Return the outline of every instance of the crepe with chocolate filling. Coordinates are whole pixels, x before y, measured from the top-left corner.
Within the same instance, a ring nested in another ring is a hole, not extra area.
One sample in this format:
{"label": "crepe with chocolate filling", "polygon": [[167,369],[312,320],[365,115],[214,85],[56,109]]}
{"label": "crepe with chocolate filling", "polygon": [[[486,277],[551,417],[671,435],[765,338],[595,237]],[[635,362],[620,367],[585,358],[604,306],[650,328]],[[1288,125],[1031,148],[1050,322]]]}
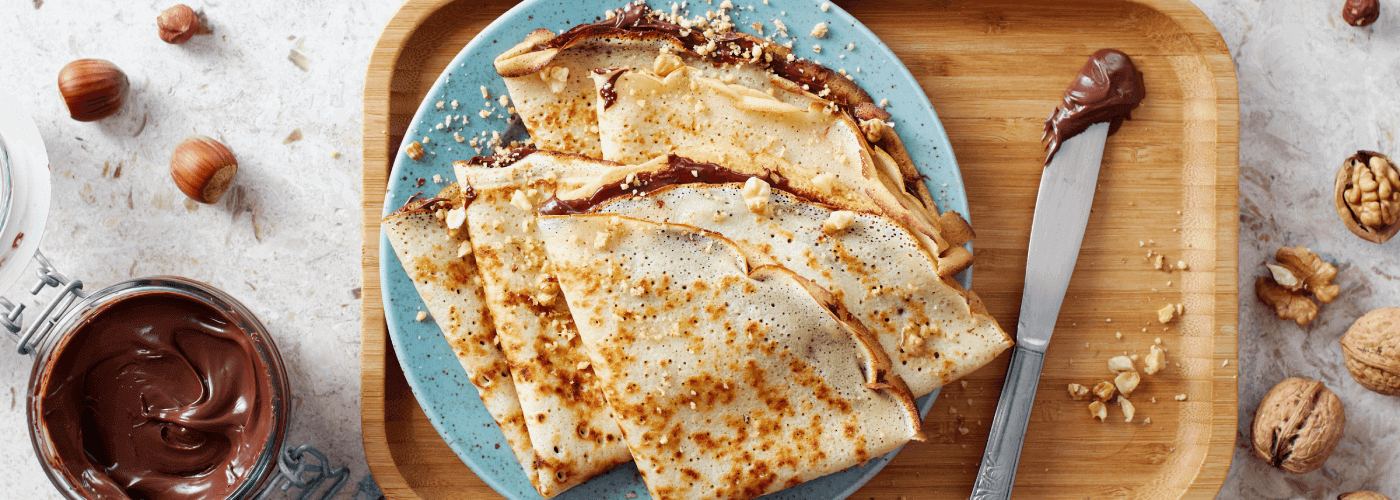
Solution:
{"label": "crepe with chocolate filling", "polygon": [[465,228],[469,234],[487,302],[504,355],[508,360],[525,418],[542,493],[552,496],[631,459],[611,412],[601,392],[566,302],[562,299],[536,224],[536,207],[558,188],[571,189],[578,184],[560,176],[572,171],[587,176],[601,175],[611,164],[577,156],[544,152],[518,151],[511,155],[454,162],[454,169],[467,200]]}
{"label": "crepe with chocolate filling", "polygon": [[[849,78],[818,63],[795,56],[789,48],[761,38],[727,29],[707,20],[699,26],[676,15],[654,11],[641,2],[625,5],[612,19],[575,26],[557,35],[544,28],[531,32],[525,40],[498,56],[493,64],[503,78],[523,122],[538,147],[602,157],[597,125],[594,85],[587,77],[592,71],[626,67],[651,67],[660,73],[676,63],[704,68],[718,78],[724,78],[763,92],[781,87],[801,87],[823,95],[858,122],[872,144],[888,154],[901,178],[898,183],[932,213],[937,208],[918,171],[894,131],[885,124],[891,115],[875,104],[873,99]],[[677,59],[660,58],[669,54]]]}
{"label": "crepe with chocolate filling", "polygon": [[[644,3],[629,4],[608,20],[576,26],[558,35],[542,27],[530,33],[525,40],[498,56],[493,63],[506,84],[515,107],[537,147],[601,157],[596,118],[594,84],[587,76],[596,70],[624,67],[651,67],[655,64],[681,64],[700,65],[752,88],[767,89],[774,74],[780,74],[818,86],[833,88],[834,98],[853,106],[873,100],[853,83],[830,70],[805,59],[788,60],[790,49],[759,38],[733,31],[715,32],[712,28],[698,27],[692,29],[673,23],[680,19],[651,10]],[[672,54],[676,59],[657,59],[658,54]]]}
{"label": "crepe with chocolate filling", "polygon": [[[906,381],[916,398],[984,366],[1013,343],[981,306],[980,301],[949,277],[939,276],[936,262],[909,231],[882,215],[839,210],[776,188],[763,198],[759,215],[751,206],[754,196],[746,196],[738,177],[704,179],[681,171],[695,164],[673,156],[667,161],[654,161],[638,167],[612,171],[596,181],[570,192],[560,192],[558,205],[594,213],[613,213],[648,221],[686,224],[719,234],[769,258],[830,291],[859,321],[866,325],[893,363],[893,372]],[[680,185],[653,181],[660,177],[700,183]],[[569,202],[578,198],[595,202],[591,207]],[[621,194],[605,200],[597,194]],[[632,191],[615,189],[625,183]]]}
{"label": "crepe with chocolate filling", "polygon": [[745,173],[774,172],[803,191],[814,193],[820,201],[847,209],[882,213],[910,229],[933,255],[943,256],[950,246],[941,236],[939,221],[900,185],[898,167],[884,152],[870,148],[858,124],[845,114],[836,111],[836,105],[796,87],[779,91],[789,98],[800,97],[804,105],[796,106],[754,89],[702,76],[695,68],[682,67],[665,74],[627,68],[613,74],[594,76],[599,89],[608,84],[616,91],[616,104],[598,113],[604,159],[633,164],[645,162],[659,154],[672,153],[706,162],[716,163]]}
{"label": "crepe with chocolate filling", "polygon": [[413,199],[381,221],[385,234],[429,312],[441,330],[471,382],[477,389],[485,407],[499,427],[530,481],[547,498],[534,466],[534,451],[525,424],[524,417],[507,361],[500,349],[472,255],[464,250],[470,248],[465,230],[449,227],[447,213],[463,210],[461,193],[457,184],[451,184],[430,200]]}
{"label": "crepe with chocolate filling", "polygon": [[542,216],[538,224],[561,288],[578,322],[579,330],[652,497],[657,500],[750,499],[847,468],[895,449],[911,439],[923,439],[912,397],[870,334],[830,294],[781,266],[766,263],[723,237],[688,226],[652,223],[613,215]]}

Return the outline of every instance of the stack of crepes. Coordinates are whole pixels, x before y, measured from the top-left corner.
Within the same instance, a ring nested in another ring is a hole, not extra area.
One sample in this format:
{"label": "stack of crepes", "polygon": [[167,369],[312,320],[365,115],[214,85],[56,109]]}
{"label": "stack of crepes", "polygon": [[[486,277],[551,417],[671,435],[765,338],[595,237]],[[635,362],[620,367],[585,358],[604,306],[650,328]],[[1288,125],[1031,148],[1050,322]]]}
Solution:
{"label": "stack of crepes", "polygon": [[883,110],[849,79],[769,41],[664,14],[636,3],[600,22],[575,27],[559,35],[540,29],[495,60],[535,146],[454,163],[458,184],[427,200],[414,200],[383,220],[394,249],[537,490],[547,498],[633,459],[655,499],[749,499],[868,461],[922,436],[913,400],[982,367],[1012,343],[975,297],[951,278],[971,264],[969,226],[955,213],[939,214]]}

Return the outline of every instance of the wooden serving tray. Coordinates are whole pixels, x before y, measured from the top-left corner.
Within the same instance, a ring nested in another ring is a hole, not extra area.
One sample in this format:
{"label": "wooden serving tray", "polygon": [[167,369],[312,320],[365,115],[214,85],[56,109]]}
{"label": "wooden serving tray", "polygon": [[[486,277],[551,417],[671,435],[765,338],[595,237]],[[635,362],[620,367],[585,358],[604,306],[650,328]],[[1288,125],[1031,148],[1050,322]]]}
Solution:
{"label": "wooden serving tray", "polygon": [[[1043,160],[1041,125],[1076,71],[1094,50],[1111,46],[1130,54],[1144,75],[1148,98],[1108,144],[1093,212],[1046,363],[1014,490],[1018,498],[1214,498],[1230,464],[1236,428],[1237,223],[1238,111],[1236,80],[1227,48],[1212,24],[1188,0],[944,1],[900,0],[838,2],[886,42],[920,81],[948,131],[965,180],[977,237],[974,287],[997,320],[1011,332],[1016,327],[1032,213]],[[391,498],[499,498],[449,450],[425,417],[409,389],[387,339],[379,279],[380,216],[390,161],[419,103],[442,70],[473,35],[510,7],[508,1],[409,0],[385,27],[368,67],[364,106],[362,424],[368,463],[383,491]],[[853,499],[968,498],[1007,366],[1005,357],[945,389],[923,425],[931,440],[910,445]],[[1110,356],[1145,352],[1158,337],[1168,352],[1169,368],[1145,379],[1133,398],[1138,416],[1129,424],[1114,403],[1107,422],[1098,422],[1065,389],[1071,381],[1089,386],[1112,377],[1105,364]],[[1188,264],[1188,271],[1159,272],[1148,262],[1148,250]],[[1183,303],[1185,315],[1164,327],[1155,311],[1168,304]]]}

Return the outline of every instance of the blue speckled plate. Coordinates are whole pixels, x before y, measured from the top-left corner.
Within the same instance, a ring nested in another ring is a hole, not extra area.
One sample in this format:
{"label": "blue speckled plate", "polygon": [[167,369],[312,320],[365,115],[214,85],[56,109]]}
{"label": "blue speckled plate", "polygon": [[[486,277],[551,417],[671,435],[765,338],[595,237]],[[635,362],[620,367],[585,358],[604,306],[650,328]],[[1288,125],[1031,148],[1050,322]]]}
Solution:
{"label": "blue speckled plate", "polygon": [[[492,59],[537,28],[545,27],[558,32],[573,25],[600,19],[605,9],[622,7],[623,2],[594,3],[571,0],[525,0],[495,21],[467,44],[438,79],[419,108],[396,157],[384,204],[386,216],[417,192],[432,195],[456,178],[450,164],[478,153],[453,139],[454,132],[465,137],[509,129],[506,119],[478,117],[475,113],[483,107],[482,85],[495,97],[507,93],[503,83],[493,70]],[[823,12],[821,1],[795,0],[743,0],[744,10],[732,13],[736,25],[746,29],[753,22],[763,22],[771,35],[775,18],[788,26],[795,53],[837,69],[846,69],[878,102],[887,98],[895,127],[941,209],[969,214],[962,180],[945,132],[925,94],[902,63],[864,26],[834,4]],[[539,499],[435,323],[414,321],[418,311],[426,310],[386,239],[381,239],[381,275],[389,333],[407,380],[430,421],[452,449],[480,478],[511,500]],[[769,500],[843,500],[880,471],[898,450],[869,462],[762,498]],[[625,500],[631,493],[637,498],[649,498],[637,469],[629,463],[555,497],[565,500]],[[402,148],[427,136],[424,159],[416,162],[406,158]],[[468,114],[470,125],[437,128],[448,114]],[[817,39],[806,36],[819,21],[831,26],[827,38]],[[918,399],[920,414],[927,414],[938,392]],[[970,283],[970,271],[958,276],[965,287]],[[456,111],[449,104],[455,100],[461,105]],[[699,5],[712,10],[719,3]],[[820,44],[822,52],[813,52],[814,44]],[[669,3],[652,5],[669,10]],[[774,37],[780,44],[790,38]]]}

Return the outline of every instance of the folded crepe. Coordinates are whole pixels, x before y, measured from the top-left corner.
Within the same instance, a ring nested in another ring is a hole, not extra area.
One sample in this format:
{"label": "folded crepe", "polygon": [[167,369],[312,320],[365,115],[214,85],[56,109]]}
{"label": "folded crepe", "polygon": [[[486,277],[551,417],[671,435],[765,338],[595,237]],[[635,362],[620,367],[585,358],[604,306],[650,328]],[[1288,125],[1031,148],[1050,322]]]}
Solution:
{"label": "folded crepe", "polygon": [[[752,88],[767,91],[774,77],[806,84],[814,88],[831,88],[831,97],[853,111],[858,104],[868,105],[860,109],[884,114],[858,86],[829,69],[805,59],[790,58],[791,50],[763,39],[728,30],[715,31],[717,24],[695,25],[677,16],[652,10],[643,3],[632,3],[617,11],[613,17],[603,21],[579,25],[557,35],[546,29],[533,30],[523,41],[495,58],[494,65],[499,75],[503,77],[515,108],[538,148],[572,152],[602,158],[595,104],[595,87],[589,76],[596,70],[625,67],[656,67],[663,70],[669,65],[696,65],[705,67],[719,77],[728,78]],[[671,55],[676,59],[657,59],[661,54]]]}
{"label": "folded crepe", "polygon": [[717,165],[702,163],[672,155],[643,165],[614,168],[574,191],[560,192],[540,210],[544,214],[612,213],[643,220],[684,224],[718,233],[756,253],[762,254],[831,292],[861,322],[867,326],[916,398],[984,366],[1013,343],[972,295],[951,278],[939,276],[936,262],[908,230],[883,215],[839,210],[769,186],[770,194],[746,193],[744,186],[752,177]]}
{"label": "folded crepe", "polygon": [[[877,170],[874,174],[898,202],[921,217],[920,233],[939,229],[935,202],[899,138],[886,121],[892,116],[874,103],[872,98],[848,77],[815,62],[795,56],[788,47],[733,30],[723,5],[717,17],[691,20],[651,9],[639,1],[609,14],[608,20],[578,25],[556,35],[545,28],[533,31],[520,43],[498,56],[493,64],[505,82],[525,126],[537,147],[632,163],[637,163],[668,151],[644,151],[639,157],[624,159],[606,156],[600,137],[599,110],[609,107],[609,96],[617,97],[610,81],[599,81],[597,89],[588,76],[615,68],[648,68],[662,75],[680,66],[702,67],[712,77],[770,95],[783,102],[805,109],[810,99],[818,97],[834,111],[846,115],[868,139],[870,161]],[[943,275],[952,276],[971,265],[972,254],[956,245],[948,245],[938,237],[924,237],[940,260]],[[967,226],[954,212],[953,220]]]}
{"label": "folded crepe", "polygon": [[654,500],[750,499],[832,473],[896,449],[910,439],[922,439],[913,398],[869,333],[830,294],[779,265],[766,264],[723,237],[688,226],[652,223],[613,215],[544,216],[538,222],[543,241],[598,375]]}
{"label": "folded crepe", "polygon": [[477,389],[486,408],[501,430],[532,484],[548,499],[534,465],[534,451],[526,428],[521,406],[507,362],[498,345],[497,336],[487,306],[465,231],[449,227],[447,213],[461,214],[461,192],[455,183],[440,191],[436,197],[424,200],[412,199],[401,208],[383,219],[382,225],[394,251],[430,313],[440,328],[471,382]]}
{"label": "folded crepe", "polygon": [[509,155],[454,162],[454,168],[466,201],[466,224],[486,300],[523,409],[542,495],[552,496],[631,459],[595,376],[566,303],[561,296],[535,222],[535,207],[558,188],[573,186],[559,174],[573,171],[588,176],[601,175],[610,164],[573,155],[517,150]]}
{"label": "folded crepe", "polygon": [[660,154],[671,153],[701,161],[719,164],[747,174],[766,174],[775,182],[786,183],[824,203],[845,209],[883,214],[910,229],[931,254],[941,256],[951,247],[941,235],[940,223],[918,199],[904,190],[897,164],[888,155],[870,147],[860,126],[833,103],[796,87],[774,91],[788,99],[800,99],[800,106],[748,87],[703,76],[697,68],[681,67],[662,72],[626,68],[594,77],[598,90],[611,89],[613,103],[598,113],[604,159],[633,164],[642,163]]}

